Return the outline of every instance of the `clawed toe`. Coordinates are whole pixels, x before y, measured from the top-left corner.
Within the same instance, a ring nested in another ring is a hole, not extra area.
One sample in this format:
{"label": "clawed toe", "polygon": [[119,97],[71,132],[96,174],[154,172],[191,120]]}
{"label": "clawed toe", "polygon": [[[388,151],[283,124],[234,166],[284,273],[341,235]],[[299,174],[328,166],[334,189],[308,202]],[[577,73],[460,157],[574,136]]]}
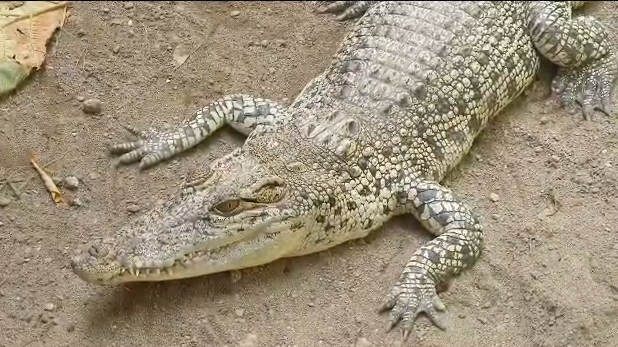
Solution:
{"label": "clawed toe", "polygon": [[558,95],[562,107],[572,114],[581,114],[585,120],[589,120],[596,110],[608,116],[612,115],[611,104],[610,100],[612,96],[616,77],[616,71],[608,64],[599,64],[599,66],[590,65],[579,68],[564,69],[560,69],[552,84],[552,91]]}
{"label": "clawed toe", "polygon": [[122,155],[118,158],[120,163],[125,164],[127,164],[135,162],[141,159],[146,155],[147,151],[148,150],[144,147],[140,147],[138,148],[133,150],[129,152]]}
{"label": "clawed toe", "polygon": [[141,137],[142,131],[140,130],[135,127],[125,124],[121,124],[122,127],[126,130],[132,134],[137,137]]}
{"label": "clawed toe", "polygon": [[136,150],[144,145],[144,143],[141,139],[137,141],[128,142],[114,145],[113,145],[109,147],[109,151],[113,154],[121,154]]}
{"label": "clawed toe", "polygon": [[435,286],[428,284],[424,284],[416,279],[412,279],[407,283],[398,283],[385,299],[379,311],[382,312],[390,310],[387,327],[387,331],[389,331],[399,324],[405,341],[407,339],[414,325],[415,320],[421,313],[425,313],[432,323],[441,330],[446,330],[446,325],[439,316],[438,311],[442,312],[447,309],[437,294]]}

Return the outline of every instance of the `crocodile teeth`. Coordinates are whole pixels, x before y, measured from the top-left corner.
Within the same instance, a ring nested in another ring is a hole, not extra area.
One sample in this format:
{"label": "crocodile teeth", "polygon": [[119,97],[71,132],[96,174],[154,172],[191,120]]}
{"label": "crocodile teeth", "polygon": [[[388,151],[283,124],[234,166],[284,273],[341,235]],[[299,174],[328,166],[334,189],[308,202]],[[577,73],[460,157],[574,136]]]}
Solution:
{"label": "crocodile teeth", "polygon": [[173,272],[171,268],[165,268],[164,270],[167,275],[172,276],[173,274]]}

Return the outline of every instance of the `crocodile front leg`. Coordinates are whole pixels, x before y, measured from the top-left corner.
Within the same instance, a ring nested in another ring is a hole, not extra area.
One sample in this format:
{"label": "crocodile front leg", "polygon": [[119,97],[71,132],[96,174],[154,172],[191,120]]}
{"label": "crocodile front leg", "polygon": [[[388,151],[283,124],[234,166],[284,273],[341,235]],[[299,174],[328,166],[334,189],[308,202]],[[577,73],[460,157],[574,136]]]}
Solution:
{"label": "crocodile front leg", "polygon": [[141,131],[129,126],[123,127],[139,138],[137,141],[117,144],[110,148],[111,153],[122,154],[119,158],[119,163],[126,164],[138,161],[140,170],[149,167],[195,146],[216,131],[227,124],[244,135],[248,135],[259,126],[276,127],[282,122],[285,112],[285,107],[276,102],[267,99],[259,98],[248,95],[229,95],[213,102],[196,112],[177,129],[163,131],[153,128]]}
{"label": "crocodile front leg", "polygon": [[615,53],[607,33],[600,22],[589,16],[583,16],[571,19],[571,7],[580,7],[583,2],[563,2],[543,1],[541,2],[530,2],[530,7],[528,19],[528,29],[533,42],[538,51],[549,60],[560,67],[552,85],[552,91],[559,96],[562,106],[574,113],[577,109],[576,104],[580,105],[584,117],[587,121],[596,108],[609,116],[610,112],[610,102],[618,75],[618,66]]}
{"label": "crocodile front leg", "polygon": [[449,189],[437,183],[425,181],[414,181],[405,185],[412,187],[400,194],[399,201],[403,207],[403,212],[412,213],[420,223],[437,237],[417,250],[407,264],[399,280],[387,296],[381,310],[390,310],[389,329],[393,327],[401,320],[404,339],[407,339],[417,315],[422,312],[426,313],[434,325],[444,330],[446,326],[439,318],[437,312],[446,310],[437,293],[437,288],[441,287],[456,275],[473,266],[480,256],[483,238],[483,231],[478,219],[464,203],[455,197]]}

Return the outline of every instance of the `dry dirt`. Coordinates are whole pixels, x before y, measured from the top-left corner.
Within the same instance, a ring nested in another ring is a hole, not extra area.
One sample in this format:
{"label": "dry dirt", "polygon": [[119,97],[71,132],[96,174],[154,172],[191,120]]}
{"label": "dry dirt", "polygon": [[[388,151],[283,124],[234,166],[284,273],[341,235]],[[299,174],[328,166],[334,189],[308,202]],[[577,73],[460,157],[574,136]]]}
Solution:
{"label": "dry dirt", "polygon": [[[415,221],[403,217],[363,241],[351,242],[330,251],[243,271],[242,280],[233,284],[228,273],[180,281],[99,288],[80,281],[67,266],[70,252],[94,235],[107,235],[160,199],[173,195],[184,175],[240,144],[243,138],[225,129],[192,151],[140,174],[135,166],[114,168],[115,160],[105,152],[105,144],[128,137],[119,122],[143,127],[177,123],[200,106],[227,93],[246,92],[274,99],[293,98],[309,80],[325,67],[351,23],[337,24],[332,16],[315,14],[311,3],[160,2],[156,3],[76,2],[64,30],[53,40],[45,71],[40,71],[20,91],[0,104],[0,168],[26,178],[34,172],[28,165],[29,153],[36,153],[41,164],[56,161],[46,169],[60,179],[75,175],[81,182],[75,193],[65,189],[67,200],[77,200],[79,206],[54,205],[38,177],[30,181],[20,199],[0,209],[0,346],[370,346],[392,346],[400,340],[399,331],[385,333],[386,317],[375,313],[380,301],[399,276],[405,261],[429,236]],[[598,116],[588,123],[557,108],[555,101],[523,97],[494,121],[447,183],[481,214],[486,227],[486,252],[480,263],[442,295],[449,311],[443,315],[450,328],[444,333],[430,325],[425,317],[421,317],[407,346],[618,346],[618,119]],[[618,3],[590,4],[587,10],[606,24],[618,22]],[[192,48],[202,45],[180,68],[174,70],[171,53],[180,42]],[[92,116],[81,111],[81,99],[97,98],[102,101],[103,114]]]}

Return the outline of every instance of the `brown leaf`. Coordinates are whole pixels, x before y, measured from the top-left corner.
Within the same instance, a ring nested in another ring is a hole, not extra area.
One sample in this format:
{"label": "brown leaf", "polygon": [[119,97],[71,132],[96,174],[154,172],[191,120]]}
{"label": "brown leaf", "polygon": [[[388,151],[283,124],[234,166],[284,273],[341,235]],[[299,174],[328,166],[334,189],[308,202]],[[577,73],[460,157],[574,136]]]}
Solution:
{"label": "brown leaf", "polygon": [[46,46],[49,39],[55,30],[62,27],[66,18],[68,2],[36,1],[25,1],[20,4],[16,2],[0,2],[0,96],[15,89],[19,83],[29,75],[33,69],[39,69],[44,62],[47,51]]}

